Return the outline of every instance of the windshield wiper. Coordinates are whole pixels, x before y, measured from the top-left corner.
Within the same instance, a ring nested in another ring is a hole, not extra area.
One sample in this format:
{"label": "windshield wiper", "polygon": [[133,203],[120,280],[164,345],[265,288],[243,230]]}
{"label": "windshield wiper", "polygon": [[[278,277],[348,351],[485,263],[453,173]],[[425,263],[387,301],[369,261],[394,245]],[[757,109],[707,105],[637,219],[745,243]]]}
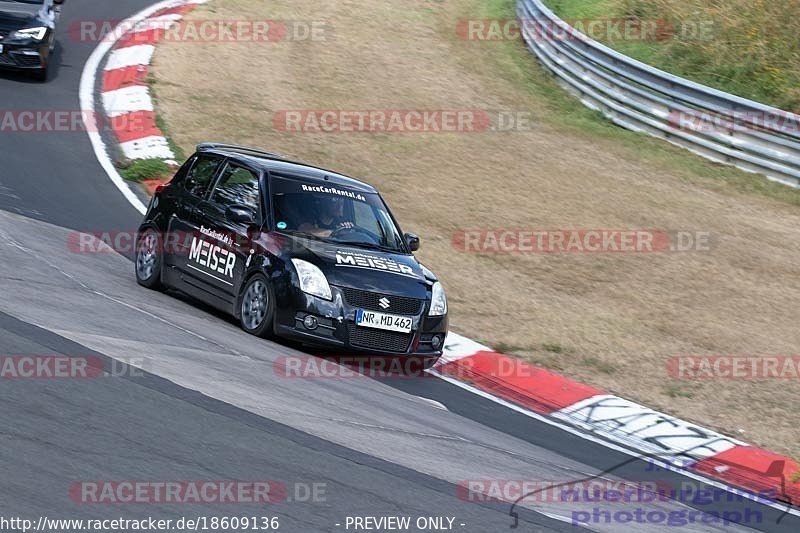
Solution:
{"label": "windshield wiper", "polygon": [[381,245],[373,243],[355,241],[357,242],[339,242],[339,244],[350,246],[372,249],[383,251],[390,253],[402,253],[401,251],[396,249]]}
{"label": "windshield wiper", "polygon": [[317,235],[310,233],[294,230],[278,230],[285,233],[302,237],[307,238],[313,240],[325,242],[333,242]]}
{"label": "windshield wiper", "polygon": [[384,251],[385,252],[398,254],[403,253],[401,250],[369,242],[356,241],[354,242],[333,240],[297,230],[290,230],[279,230],[281,232],[313,240],[332,244]]}

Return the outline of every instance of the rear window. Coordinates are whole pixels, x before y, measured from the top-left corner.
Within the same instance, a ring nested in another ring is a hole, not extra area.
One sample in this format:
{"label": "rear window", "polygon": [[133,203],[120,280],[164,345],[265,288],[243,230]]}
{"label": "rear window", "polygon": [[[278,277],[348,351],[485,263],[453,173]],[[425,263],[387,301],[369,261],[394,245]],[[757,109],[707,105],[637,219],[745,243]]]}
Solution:
{"label": "rear window", "polygon": [[189,171],[184,182],[184,187],[191,193],[199,197],[203,197],[209,189],[213,179],[222,161],[222,157],[210,155],[199,155]]}

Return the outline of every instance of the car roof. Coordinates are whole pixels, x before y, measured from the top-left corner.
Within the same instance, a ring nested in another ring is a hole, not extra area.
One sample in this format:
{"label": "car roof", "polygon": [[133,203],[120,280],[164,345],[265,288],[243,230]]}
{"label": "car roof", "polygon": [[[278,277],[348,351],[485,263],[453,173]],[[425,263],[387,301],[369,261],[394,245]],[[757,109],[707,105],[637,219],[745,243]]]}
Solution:
{"label": "car roof", "polygon": [[373,186],[358,180],[330,170],[307,164],[287,159],[277,154],[253,148],[215,143],[205,143],[197,146],[197,151],[203,153],[211,153],[223,156],[251,167],[288,177],[299,178],[316,184],[327,185],[335,185],[366,193],[374,193],[378,192]]}

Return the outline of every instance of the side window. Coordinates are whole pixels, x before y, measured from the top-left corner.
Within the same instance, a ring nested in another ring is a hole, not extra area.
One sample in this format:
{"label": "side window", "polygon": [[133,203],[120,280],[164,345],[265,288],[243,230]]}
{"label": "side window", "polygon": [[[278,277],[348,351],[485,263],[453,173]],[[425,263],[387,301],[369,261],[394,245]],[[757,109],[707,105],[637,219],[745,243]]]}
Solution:
{"label": "side window", "polygon": [[222,160],[219,156],[199,155],[189,172],[185,181],[185,188],[194,195],[202,197],[209,189],[212,180]]}
{"label": "side window", "polygon": [[259,211],[259,188],[257,175],[246,169],[229,163],[222,174],[212,196],[211,201],[220,205],[224,209],[236,205],[251,208],[256,215]]}
{"label": "side window", "polygon": [[176,184],[182,183],[185,179],[189,171],[193,166],[197,158],[196,156],[192,156],[181,166],[175,174],[171,181]]}

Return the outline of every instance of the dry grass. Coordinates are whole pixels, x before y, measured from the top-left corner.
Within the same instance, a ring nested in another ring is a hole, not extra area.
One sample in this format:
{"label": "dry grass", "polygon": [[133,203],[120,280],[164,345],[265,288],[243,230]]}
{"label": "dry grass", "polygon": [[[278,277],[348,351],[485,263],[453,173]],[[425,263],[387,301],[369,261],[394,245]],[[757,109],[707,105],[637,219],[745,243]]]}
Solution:
{"label": "dry grass", "polygon": [[[466,43],[454,35],[458,19],[498,16],[479,0],[336,1],[290,0],[217,0],[191,14],[190,18],[324,20],[335,30],[326,42],[251,44],[162,44],[155,57],[159,110],[177,141],[188,153],[199,140],[223,140],[265,147],[360,177],[380,187],[405,229],[423,237],[419,258],[441,276],[449,293],[453,328],[523,358],[553,368],[575,378],[779,451],[800,454],[794,417],[800,396],[796,383],[711,381],[685,384],[672,381],[666,374],[666,359],[677,354],[798,354],[800,335],[796,314],[800,299],[797,195],[731,169],[717,167],[658,142],[604,125],[562,94],[519,44]],[[714,244],[711,251],[641,255],[477,255],[454,252],[450,239],[459,228],[655,228],[711,232]],[[468,108],[532,111],[536,124],[530,131],[475,134],[288,134],[273,130],[274,111],[302,109]],[[501,15],[511,16],[510,2]]]}

